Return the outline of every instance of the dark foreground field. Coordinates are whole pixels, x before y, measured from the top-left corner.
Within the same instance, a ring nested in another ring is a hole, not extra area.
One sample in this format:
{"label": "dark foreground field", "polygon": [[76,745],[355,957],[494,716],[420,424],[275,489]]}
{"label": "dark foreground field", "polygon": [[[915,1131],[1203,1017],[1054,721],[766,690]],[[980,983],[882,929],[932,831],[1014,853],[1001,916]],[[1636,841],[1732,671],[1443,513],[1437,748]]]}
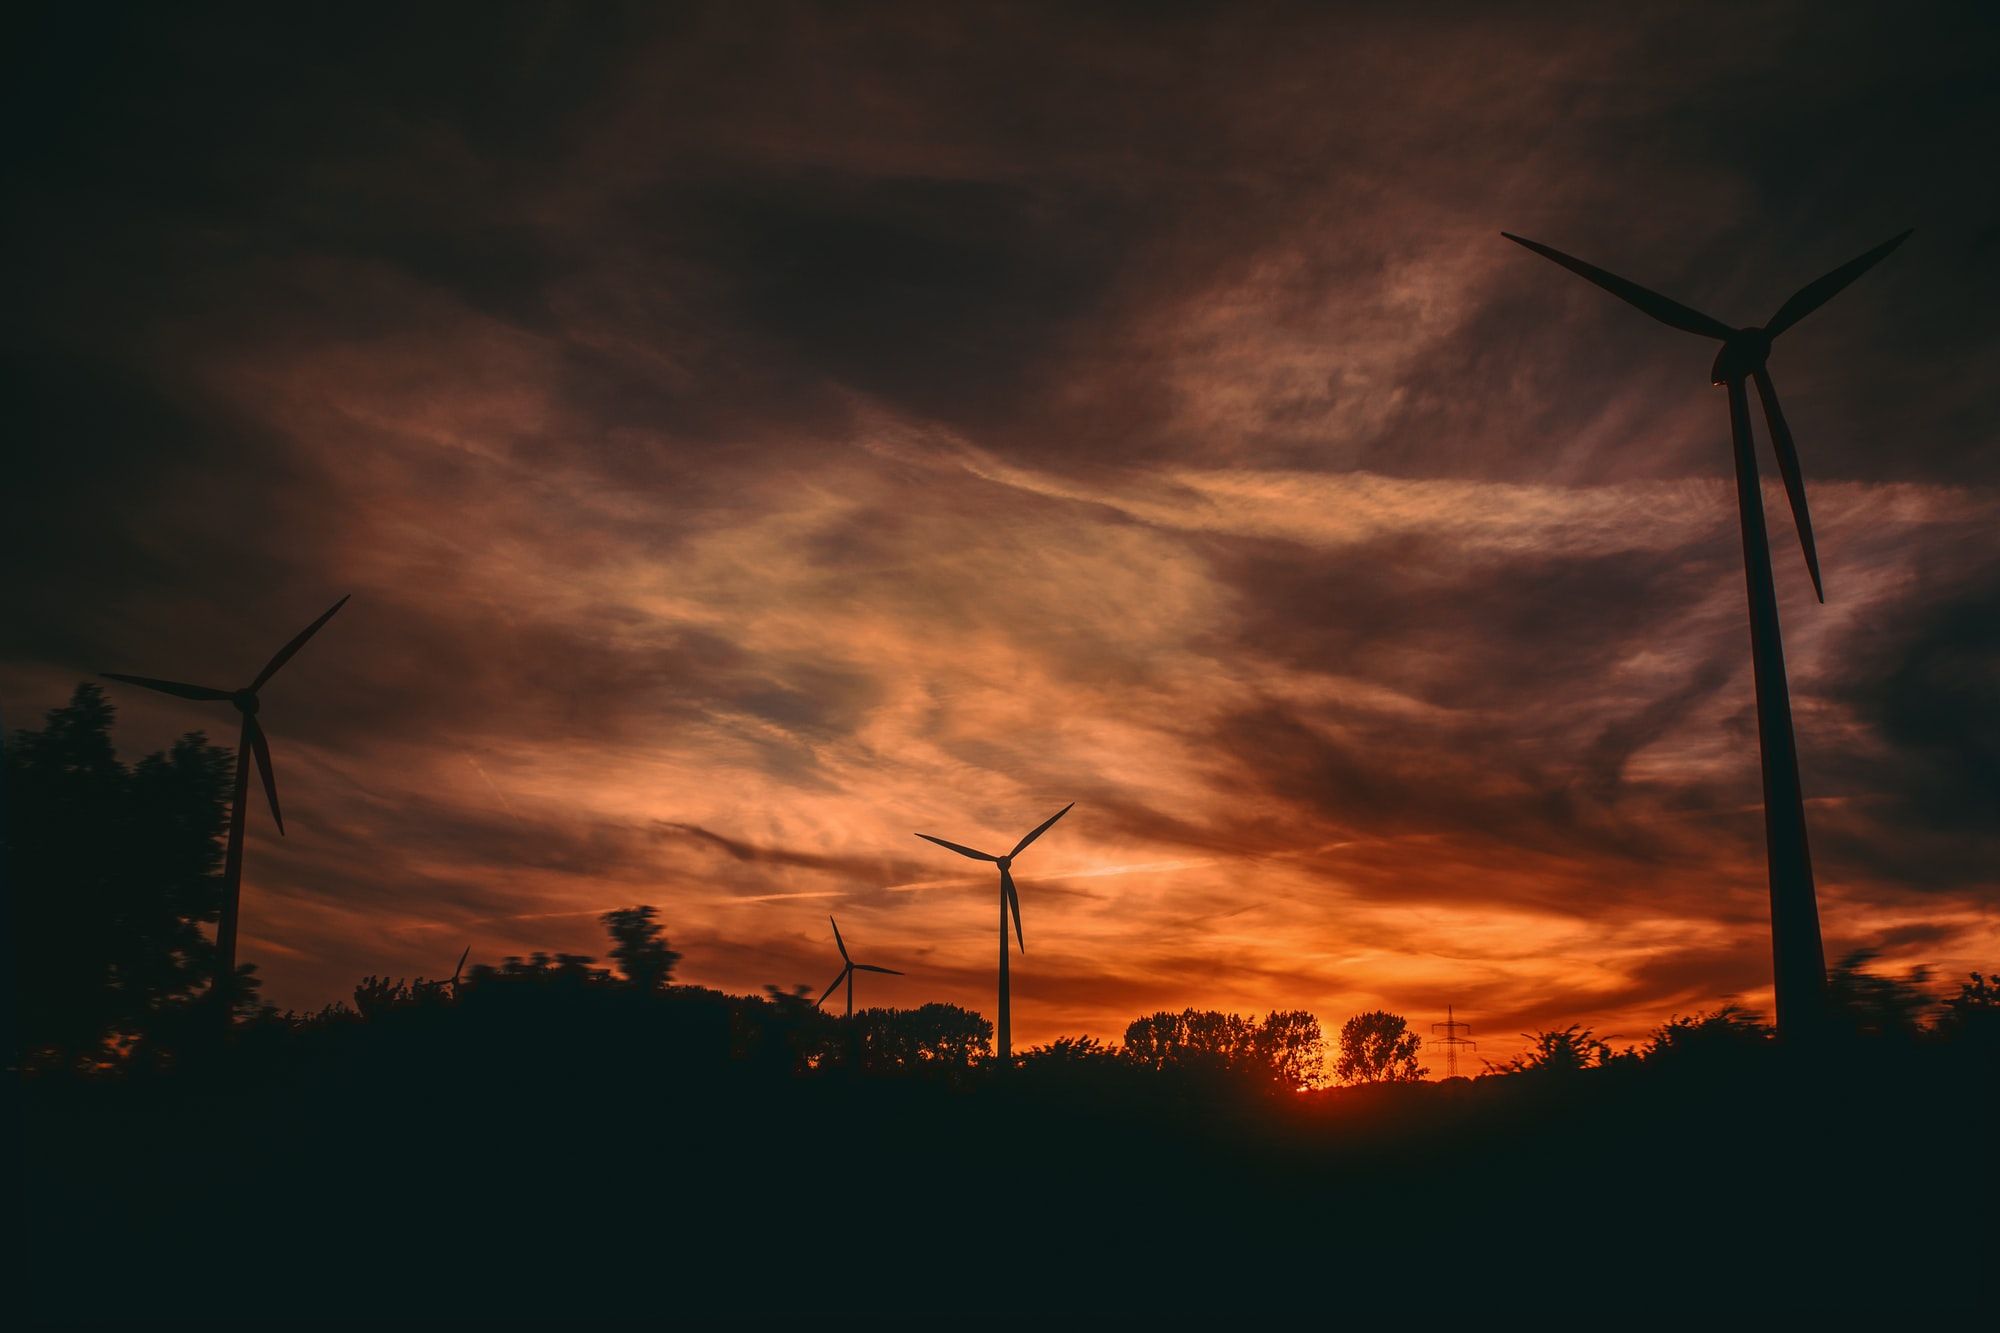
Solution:
{"label": "dark foreground field", "polygon": [[826,1312],[1271,1311],[1603,1322],[1669,1315],[1722,1319],[1750,1310],[1908,1313],[1980,1307],[1995,1295],[1995,1083],[1989,1065],[1932,1051],[1783,1063],[1777,1054],[1723,1070],[1630,1069],[1276,1097],[1157,1073],[1043,1068],[1013,1079],[801,1076],[733,1065],[685,1079],[574,1034],[545,1033],[513,1050],[408,1048],[391,1061],[362,1051],[101,1083],[38,1079],[18,1104],[26,1149],[23,1304],[37,1320],[652,1320]]}

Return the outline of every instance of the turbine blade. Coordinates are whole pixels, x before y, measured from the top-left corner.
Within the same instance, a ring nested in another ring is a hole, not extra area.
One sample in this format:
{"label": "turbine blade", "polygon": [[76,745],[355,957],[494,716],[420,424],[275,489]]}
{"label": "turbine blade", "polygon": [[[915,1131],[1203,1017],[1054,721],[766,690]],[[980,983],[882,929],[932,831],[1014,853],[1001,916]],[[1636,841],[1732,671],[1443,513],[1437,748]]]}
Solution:
{"label": "turbine blade", "polygon": [[844,961],[851,961],[836,923],[830,915],[829,920],[833,927],[837,946]]}
{"label": "turbine blade", "polygon": [[815,1009],[820,1008],[849,975],[849,969],[844,968],[815,1003]]}
{"label": "turbine blade", "polygon": [[1021,952],[1026,953],[1022,933],[1018,893],[1010,870],[1003,866],[1001,870],[1002,886],[1012,914],[1017,938],[1017,946]]}
{"label": "turbine blade", "polygon": [[1716,319],[1625,279],[1534,241],[1503,231],[1504,237],[1558,264],[1627,302],[1661,322],[1688,332],[1726,341],[1736,330]]}
{"label": "turbine blade", "polygon": [[106,678],[126,683],[131,683],[160,692],[192,700],[209,701],[226,701],[233,698],[232,692],[200,686],[118,673],[101,673]]}
{"label": "turbine blade", "polygon": [[455,968],[451,979],[454,986],[458,983],[464,966],[469,957],[470,947],[468,944]]}
{"label": "turbine blade", "polygon": [[279,833],[284,835],[284,828],[270,753],[265,735],[254,715],[246,714],[245,721],[255,760]]}
{"label": "turbine blade", "polygon": [[1898,247],[1914,230],[1910,229],[1879,245],[1802,288],[1785,302],[1767,323],[1765,333],[1774,338],[1797,323],[1833,297]]}
{"label": "turbine blade", "polygon": [[929,835],[917,834],[916,836],[946,848],[968,858],[995,863],[998,857],[958,844]]}
{"label": "turbine blade", "polygon": [[905,973],[895,970],[872,965],[854,964],[856,970],[889,975],[905,975]]}
{"label": "turbine blade", "polygon": [[309,626],[298,634],[273,657],[249,687],[252,692],[258,690],[284,666],[327,621],[344,606],[352,595],[343,597]]}
{"label": "turbine blade", "polygon": [[1795,446],[1767,369],[1759,366],[1754,376],[1779,466],[1816,593],[1820,601],[1824,603],[1824,593],[1802,475]]}
{"label": "turbine blade", "polygon": [[1009,854],[1010,858],[1017,856],[1061,818],[1075,805],[1071,802],[1020,840]]}

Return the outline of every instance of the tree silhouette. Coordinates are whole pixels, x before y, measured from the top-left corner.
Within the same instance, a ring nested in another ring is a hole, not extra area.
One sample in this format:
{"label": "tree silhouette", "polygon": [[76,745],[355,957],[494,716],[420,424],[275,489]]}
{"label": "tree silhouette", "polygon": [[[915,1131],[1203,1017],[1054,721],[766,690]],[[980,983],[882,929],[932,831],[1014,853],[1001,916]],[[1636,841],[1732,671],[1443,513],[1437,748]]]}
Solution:
{"label": "tree silhouette", "polygon": [[1343,1024],[1340,1035],[1340,1051],[1335,1068],[1335,1077],[1345,1084],[1418,1082],[1428,1070],[1418,1065],[1421,1037],[1407,1031],[1407,1021],[1401,1016],[1378,1010],[1353,1016]]}
{"label": "tree silhouette", "polygon": [[221,845],[232,759],[196,732],[129,768],[117,760],[109,733],[116,712],[96,685],[80,684],[67,705],[49,712],[41,731],[18,731],[6,748],[8,811],[4,851],[17,946],[18,1038],[24,1063],[90,1064],[158,1027],[164,1010],[185,1001],[207,978],[214,954],[201,926],[219,916]]}
{"label": "tree silhouette", "polygon": [[1592,1029],[1573,1024],[1564,1029],[1522,1035],[1533,1044],[1530,1050],[1503,1063],[1491,1066],[1495,1072],[1560,1076],[1572,1074],[1604,1064],[1613,1057],[1608,1044],[1596,1038]]}
{"label": "tree silhouette", "polygon": [[1257,1031],[1254,1042],[1261,1063],[1269,1069],[1275,1082],[1293,1090],[1317,1086],[1324,1078],[1324,1040],[1321,1026],[1315,1016],[1303,1010],[1271,1011]]}
{"label": "tree silhouette", "polygon": [[1941,1039],[1977,1050],[2000,1054],[2000,976],[1992,977],[1974,971],[1956,995],[1941,1002],[1943,1011],[1934,1029]]}
{"label": "tree silhouette", "polygon": [[1915,1041],[1922,1030],[1924,1016],[1936,1003],[1927,989],[1929,968],[1917,967],[1907,979],[1880,975],[1867,970],[1877,955],[1874,950],[1857,950],[1845,956],[1827,975],[1828,1009],[1833,1030],[1846,1037],[1903,1042]]}
{"label": "tree silhouette", "polygon": [[1228,1072],[1250,1064],[1255,1058],[1255,1030],[1250,1021],[1240,1015],[1189,1008],[1178,1013],[1163,1011],[1132,1021],[1124,1034],[1126,1056],[1143,1067],[1158,1070]]}
{"label": "tree silhouette", "polygon": [[1117,1048],[1088,1035],[1080,1037],[1061,1037],[1048,1044],[1034,1046],[1020,1056],[1017,1062],[1025,1071],[1039,1067],[1093,1067],[1123,1059]]}
{"label": "tree silhouette", "polygon": [[371,974],[353,988],[353,1002],[356,1013],[365,1020],[383,1015],[406,1002],[409,996],[408,987],[400,980],[394,982]]}
{"label": "tree silhouette", "polygon": [[657,909],[648,904],[605,912],[600,918],[615,942],[611,954],[628,981],[643,991],[655,992],[665,988],[681,955],[669,947],[662,927],[656,923]]}
{"label": "tree silhouette", "polygon": [[1714,1066],[1739,1064],[1769,1050],[1776,1031],[1758,1015],[1729,1003],[1714,1011],[1688,1016],[1677,1015],[1652,1032],[1643,1059],[1675,1066]]}
{"label": "tree silhouette", "polygon": [[1125,1058],[1142,1068],[1250,1077],[1295,1089],[1318,1082],[1323,1068],[1323,1037],[1316,1017],[1304,1011],[1273,1011],[1260,1023],[1240,1014],[1189,1009],[1176,1013],[1163,1011],[1132,1021],[1124,1037]]}
{"label": "tree silhouette", "polygon": [[955,1005],[933,1002],[914,1009],[877,1008],[860,1011],[850,1021],[860,1067],[871,1072],[904,1071],[964,1071],[989,1054],[994,1025],[984,1017]]}

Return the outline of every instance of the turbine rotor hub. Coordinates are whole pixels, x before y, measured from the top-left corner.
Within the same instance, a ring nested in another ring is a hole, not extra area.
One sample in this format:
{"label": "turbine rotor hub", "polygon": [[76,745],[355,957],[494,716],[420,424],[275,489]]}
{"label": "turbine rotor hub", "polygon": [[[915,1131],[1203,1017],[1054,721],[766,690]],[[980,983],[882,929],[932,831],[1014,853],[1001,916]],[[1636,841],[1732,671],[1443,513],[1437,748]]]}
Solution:
{"label": "turbine rotor hub", "polygon": [[998,858],[997,865],[1003,870],[1011,868],[1013,861],[1012,855]]}
{"label": "turbine rotor hub", "polygon": [[1770,336],[1762,327],[1738,329],[1723,345],[1712,367],[1712,383],[1719,385],[1748,378],[1765,366],[1772,344]]}
{"label": "turbine rotor hub", "polygon": [[259,701],[257,695],[251,691],[246,689],[237,691],[232,697],[231,702],[238,711],[247,715],[255,715],[259,709]]}

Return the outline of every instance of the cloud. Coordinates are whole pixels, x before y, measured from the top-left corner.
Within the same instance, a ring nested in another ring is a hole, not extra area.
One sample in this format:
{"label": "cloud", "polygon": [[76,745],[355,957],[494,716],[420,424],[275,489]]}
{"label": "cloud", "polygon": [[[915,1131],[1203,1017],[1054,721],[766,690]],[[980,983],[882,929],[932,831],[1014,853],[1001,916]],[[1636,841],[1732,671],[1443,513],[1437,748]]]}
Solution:
{"label": "cloud", "polygon": [[[1502,226],[1560,244],[1730,319],[1759,319],[1800,283],[1914,221],[1918,239],[1783,342],[1774,364],[1805,459],[1831,600],[1817,605],[1767,492],[1829,948],[1885,943],[1902,963],[1992,967],[1995,568],[1992,331],[1994,178],[1966,170],[1991,109],[1992,33],[1779,5],[1728,14],[1741,42],[1683,15],[1412,15],[1273,5],[1254,15],[786,6],[359,18],[327,31],[294,16],[149,16],[106,36],[50,15],[24,39],[41,57],[12,93],[35,111],[12,237],[31,265],[7,353],[24,454],[8,478],[0,556],[33,574],[0,588],[10,720],[101,668],[234,680],[340,593],[356,598],[268,692],[290,837],[253,823],[245,941],[279,1003],[320,1004],[365,972],[441,970],[457,952],[602,951],[598,912],[658,903],[693,980],[745,989],[826,972],[825,911],[888,966],[879,1001],[990,1004],[993,887],[913,832],[1000,847],[1071,799],[1078,809],[1025,859],[1016,1030],[1028,1042],[1182,1005],[1428,1013],[1451,1003],[1488,1033],[1580,1021],[1627,1034],[1733,995],[1758,1003],[1767,970],[1757,767],[1726,431],[1701,342],[1654,324],[1497,237]],[[126,750],[227,721],[179,701],[119,695]]]}

